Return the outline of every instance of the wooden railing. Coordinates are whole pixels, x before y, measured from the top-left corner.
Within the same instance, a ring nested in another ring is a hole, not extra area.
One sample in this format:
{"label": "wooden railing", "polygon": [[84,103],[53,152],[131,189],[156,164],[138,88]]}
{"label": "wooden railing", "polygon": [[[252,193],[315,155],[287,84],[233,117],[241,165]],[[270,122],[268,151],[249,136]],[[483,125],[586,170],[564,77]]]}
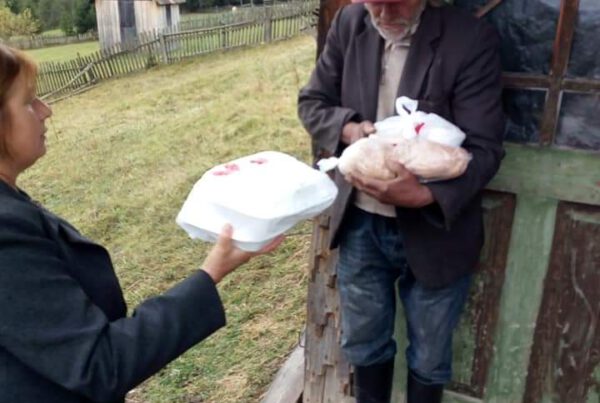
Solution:
{"label": "wooden railing", "polygon": [[43,99],[52,102],[85,90],[103,80],[136,72],[161,64],[166,64],[212,52],[247,46],[294,37],[314,25],[314,17],[312,13],[306,12],[295,16],[266,18],[261,21],[241,23],[211,28],[179,32],[151,32],[140,35],[135,43],[120,44],[93,54],[65,62],[48,62],[40,64],[37,88],[38,93]]}
{"label": "wooden railing", "polygon": [[63,35],[51,36],[35,35],[35,36],[15,38],[5,41],[6,45],[20,49],[35,49],[47,47],[64,45],[98,40],[98,36],[96,32],[91,32],[87,33],[70,36],[61,36]]}

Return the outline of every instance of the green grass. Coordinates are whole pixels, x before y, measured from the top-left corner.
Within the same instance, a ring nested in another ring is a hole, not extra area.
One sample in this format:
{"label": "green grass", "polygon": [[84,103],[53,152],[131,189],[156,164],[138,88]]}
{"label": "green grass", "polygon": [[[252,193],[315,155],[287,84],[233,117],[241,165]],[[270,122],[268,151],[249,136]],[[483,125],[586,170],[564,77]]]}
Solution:
{"label": "green grass", "polygon": [[59,28],[54,29],[45,31],[41,34],[41,36],[50,37],[62,37],[67,35]]}
{"label": "green grass", "polygon": [[84,42],[75,44],[63,45],[31,50],[27,50],[26,53],[30,55],[35,61],[39,63],[51,61],[54,62],[62,62],[71,60],[76,58],[79,53],[82,56],[86,56],[99,50],[99,44],[96,40],[92,42]]}
{"label": "green grass", "polygon": [[[108,82],[88,92],[54,105],[54,116],[49,123],[48,154],[27,172],[20,185],[51,210],[68,219],[86,235],[106,246],[110,251],[129,306],[133,308],[144,299],[165,291],[199,267],[209,246],[190,239],[175,223],[175,217],[192,185],[204,171],[216,164],[262,150],[282,150],[308,162],[310,143],[296,116],[296,99],[299,88],[306,82],[314,61],[315,47],[313,38],[300,37],[292,40],[254,48],[215,54]],[[255,403],[259,400],[288,354],[296,344],[304,324],[310,230],[310,222],[299,226],[275,254],[257,259],[227,277],[219,287],[227,311],[228,325],[181,357],[130,394],[129,402],[159,403],[172,402]]]}
{"label": "green grass", "polygon": [[[57,29],[48,30],[43,32],[39,34],[39,36],[48,37],[62,37],[67,35],[62,31],[63,30],[57,28]],[[16,40],[27,39],[30,37],[27,35],[18,35],[10,37],[10,40]]]}

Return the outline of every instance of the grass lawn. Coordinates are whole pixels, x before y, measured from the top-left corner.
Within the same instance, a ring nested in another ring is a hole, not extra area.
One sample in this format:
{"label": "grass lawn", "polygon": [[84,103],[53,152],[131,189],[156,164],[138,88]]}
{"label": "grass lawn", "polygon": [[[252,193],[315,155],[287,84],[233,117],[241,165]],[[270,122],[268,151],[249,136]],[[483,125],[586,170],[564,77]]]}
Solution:
{"label": "grass lawn", "polygon": [[[54,115],[49,124],[48,154],[25,175],[20,185],[48,208],[71,221],[82,233],[106,246],[112,255],[130,310],[143,300],[166,290],[199,267],[208,248],[207,244],[191,240],[175,223],[175,217],[194,182],[211,166],[237,157],[264,150],[281,150],[308,162],[310,143],[296,116],[297,91],[306,81],[314,63],[315,47],[314,38],[303,36],[291,40],[254,48],[215,54],[107,82],[92,90],[54,105]],[[310,223],[305,222],[293,231],[280,249],[271,256],[259,258],[232,274],[218,286],[227,311],[228,325],[185,354],[162,371],[130,393],[129,402],[154,402],[255,403],[266,390],[275,373],[296,344],[304,324]]]}
{"label": "grass lawn", "polygon": [[52,37],[59,37],[66,36],[66,34],[59,28],[54,29],[45,31],[41,34],[41,36]]}
{"label": "grass lawn", "polygon": [[30,50],[26,50],[26,53],[30,55],[35,61],[39,63],[51,61],[54,62],[62,62],[75,59],[79,53],[82,56],[86,56],[99,50],[99,42],[95,41],[85,42],[75,44],[63,45]]}

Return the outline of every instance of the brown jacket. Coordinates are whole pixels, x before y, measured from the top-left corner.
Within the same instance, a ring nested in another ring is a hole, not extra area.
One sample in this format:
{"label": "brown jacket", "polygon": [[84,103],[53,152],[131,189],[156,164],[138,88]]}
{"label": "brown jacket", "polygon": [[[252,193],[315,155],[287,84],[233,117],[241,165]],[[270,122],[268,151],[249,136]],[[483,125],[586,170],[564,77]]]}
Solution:
{"label": "brown jacket", "polygon": [[[423,13],[419,27],[414,36],[397,94],[419,100],[419,110],[433,112],[457,124],[468,135],[463,145],[473,156],[466,173],[458,179],[427,184],[437,203],[421,209],[397,208],[398,225],[403,235],[409,263],[416,278],[426,286],[442,287],[476,268],[483,241],[481,191],[497,171],[503,155],[502,140],[505,122],[501,102],[501,73],[498,36],[491,26],[454,7],[428,8]],[[343,125],[350,121],[375,120],[383,41],[371,22],[368,13],[361,3],[343,7],[336,16],[328,33],[326,44],[308,83],[299,93],[299,117],[312,138],[313,154],[316,160],[331,155],[338,155],[344,150],[340,138]],[[331,210],[331,247],[336,247],[340,227],[353,195],[353,188],[338,174],[335,179],[340,193]]]}

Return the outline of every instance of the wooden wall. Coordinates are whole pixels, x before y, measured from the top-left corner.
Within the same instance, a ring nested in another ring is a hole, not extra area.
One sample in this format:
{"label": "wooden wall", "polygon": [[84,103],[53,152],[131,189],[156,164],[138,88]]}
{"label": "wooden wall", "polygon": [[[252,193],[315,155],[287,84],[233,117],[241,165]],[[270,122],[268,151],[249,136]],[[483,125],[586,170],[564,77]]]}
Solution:
{"label": "wooden wall", "polygon": [[[106,49],[114,46],[122,41],[121,34],[118,0],[95,0],[96,12],[98,24],[98,35],[102,49]],[[136,29],[137,34],[157,30],[163,30],[167,28],[167,6],[158,4],[153,0],[140,0],[134,2]],[[180,10],[178,4],[170,5],[171,11],[171,26],[175,26],[179,25],[180,19]]]}
{"label": "wooden wall", "polygon": [[160,6],[154,1],[135,1],[136,25],[138,34],[158,29],[159,30],[163,30],[169,28],[167,24],[167,7],[171,7],[171,27],[178,26],[180,21],[180,9],[178,4]]}
{"label": "wooden wall", "polygon": [[136,1],[135,5],[136,25],[138,33],[145,32],[157,29],[164,29],[165,25],[165,20],[163,7],[159,7],[154,1]]}
{"label": "wooden wall", "polygon": [[96,10],[98,29],[98,35],[101,46],[103,49],[111,47],[120,42],[120,30],[119,28],[120,24],[118,2],[116,1],[96,0],[95,4]]}

